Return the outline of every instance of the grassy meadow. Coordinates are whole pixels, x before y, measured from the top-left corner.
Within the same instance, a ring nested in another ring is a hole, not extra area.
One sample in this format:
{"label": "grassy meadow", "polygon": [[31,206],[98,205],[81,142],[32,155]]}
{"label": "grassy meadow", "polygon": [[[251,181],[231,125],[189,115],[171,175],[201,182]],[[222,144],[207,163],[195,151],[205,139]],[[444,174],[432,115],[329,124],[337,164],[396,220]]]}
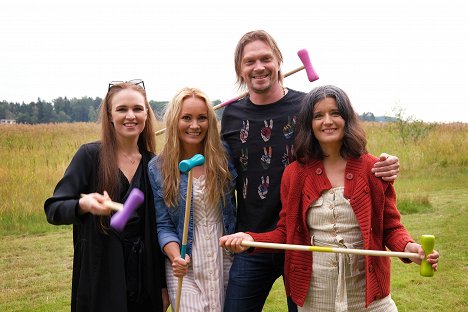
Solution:
{"label": "grassy meadow", "polygon": [[[47,223],[43,209],[44,200],[49,197],[80,144],[98,139],[99,126],[91,122],[70,124],[23,125],[0,125],[0,311],[69,311],[73,252],[71,226],[52,226]],[[423,234],[434,234],[436,238],[436,248],[441,254],[439,270],[432,279],[420,277],[418,265],[405,265],[397,259],[392,259],[392,295],[400,311],[468,311],[468,124],[457,123],[433,125],[426,136],[415,141],[403,139],[393,123],[364,123],[368,138],[368,151],[376,155],[385,152],[399,156],[401,167],[400,175],[395,185],[397,191],[399,208],[402,213],[403,222],[416,240]],[[284,292],[281,280],[278,280],[269,296],[264,311],[286,311]],[[161,148],[161,136],[157,140]]]}

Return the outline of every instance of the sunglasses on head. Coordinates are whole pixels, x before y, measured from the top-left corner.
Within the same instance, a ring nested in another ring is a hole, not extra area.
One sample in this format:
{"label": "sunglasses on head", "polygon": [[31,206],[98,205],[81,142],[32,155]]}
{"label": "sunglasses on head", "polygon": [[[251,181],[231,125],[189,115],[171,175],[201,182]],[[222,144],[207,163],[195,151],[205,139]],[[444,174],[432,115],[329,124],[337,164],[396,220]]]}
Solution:
{"label": "sunglasses on head", "polygon": [[114,81],[110,82],[108,87],[108,91],[110,91],[111,88],[116,85],[124,83],[130,83],[135,85],[138,86],[143,87],[141,88],[145,89],[144,81],[141,79],[132,79],[134,80],[124,81]]}

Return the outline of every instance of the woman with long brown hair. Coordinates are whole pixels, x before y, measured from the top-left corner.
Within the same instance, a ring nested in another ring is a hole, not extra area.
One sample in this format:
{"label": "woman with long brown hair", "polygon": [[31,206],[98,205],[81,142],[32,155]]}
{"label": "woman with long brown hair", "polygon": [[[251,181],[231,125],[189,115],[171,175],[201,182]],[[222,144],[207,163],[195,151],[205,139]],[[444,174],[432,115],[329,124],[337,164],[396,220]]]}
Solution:
{"label": "woman with long brown hair", "polygon": [[[143,80],[133,80],[128,82],[113,82],[109,84],[108,92],[102,102],[100,112],[101,133],[99,141],[82,145],[74,156],[63,177],[58,183],[52,196],[45,201],[44,207],[48,222],[55,225],[73,224],[74,255],[72,285],[71,311],[118,311],[122,312],[139,311],[166,311],[168,304],[164,267],[164,257],[156,244],[153,197],[147,174],[147,166],[155,151],[154,114],[148,102]],[[145,201],[130,217],[123,231],[119,232],[111,228],[109,224],[111,212],[104,204],[107,199],[124,203],[133,188],[139,188],[145,195]]]}

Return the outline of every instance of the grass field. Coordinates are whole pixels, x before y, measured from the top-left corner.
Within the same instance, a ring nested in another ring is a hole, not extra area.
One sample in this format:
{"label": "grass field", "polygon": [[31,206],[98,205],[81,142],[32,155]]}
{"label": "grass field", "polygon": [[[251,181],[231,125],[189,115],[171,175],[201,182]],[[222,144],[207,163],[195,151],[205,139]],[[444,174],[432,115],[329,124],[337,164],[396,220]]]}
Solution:
{"label": "grass field", "polygon": [[[98,126],[94,124],[77,123],[71,124],[37,125],[10,125],[0,126],[0,219],[0,311],[69,311],[73,249],[70,226],[52,226],[47,223],[43,210],[43,201],[51,195],[56,184],[80,144],[98,139]],[[396,185],[399,207],[402,212],[403,222],[417,240],[421,234],[435,234],[436,246],[441,255],[439,270],[432,279],[419,276],[417,265],[405,265],[396,259],[392,259],[392,295],[400,311],[468,311],[468,152],[468,124],[453,124],[437,125],[431,129],[429,135],[418,142],[404,143],[391,124],[366,123],[369,151],[375,155],[384,151],[399,157],[401,165],[401,172]],[[281,280],[278,280],[269,296],[264,311],[286,311],[284,292]]]}

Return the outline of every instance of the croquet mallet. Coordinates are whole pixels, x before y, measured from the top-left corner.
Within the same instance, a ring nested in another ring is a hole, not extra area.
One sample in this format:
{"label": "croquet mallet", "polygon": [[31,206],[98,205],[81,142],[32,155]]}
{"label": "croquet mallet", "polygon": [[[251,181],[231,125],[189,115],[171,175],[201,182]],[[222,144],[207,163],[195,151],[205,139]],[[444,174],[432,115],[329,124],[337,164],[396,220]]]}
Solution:
{"label": "croquet mallet", "polygon": [[[419,254],[415,253],[374,250],[354,249],[332,247],[318,246],[295,245],[291,244],[284,244],[244,241],[240,244],[245,247],[251,247],[273,249],[290,250],[314,252],[322,252],[363,255],[368,256],[381,256],[405,258],[420,258]],[[421,245],[425,253],[425,258],[421,261],[420,270],[420,275],[426,277],[432,277],[434,273],[432,266],[427,261],[427,255],[433,252],[435,241],[434,235],[421,235]]]}
{"label": "croquet mallet", "polygon": [[[283,77],[285,78],[301,70],[305,69],[308,77],[308,81],[312,82],[319,79],[319,77],[315,71],[312,65],[307,49],[301,49],[297,53],[303,65],[299,67],[284,74]],[[228,105],[246,96],[249,93],[247,92],[244,93],[224,102],[214,106],[213,109],[216,110]],[[165,128],[155,131],[155,135],[157,136],[165,132]]]}
{"label": "croquet mallet", "polygon": [[[179,163],[179,170],[184,173],[188,173],[188,183],[185,208],[184,222],[181,251],[180,253],[182,259],[185,259],[187,243],[188,229],[190,216],[190,212],[192,193],[192,168],[203,165],[205,161],[204,155],[199,154],[195,154],[192,158],[184,160]],[[182,287],[183,277],[178,277],[178,286],[176,298],[176,303],[175,312],[180,312],[180,300]]]}
{"label": "croquet mallet", "polygon": [[[143,203],[144,199],[144,195],[142,191],[136,188],[133,188],[124,204],[123,204],[109,200],[104,201],[104,205],[108,208],[117,212],[111,217],[110,224],[111,227],[119,231],[123,230],[129,218],[134,211]],[[85,194],[81,194],[81,197],[85,196]]]}

